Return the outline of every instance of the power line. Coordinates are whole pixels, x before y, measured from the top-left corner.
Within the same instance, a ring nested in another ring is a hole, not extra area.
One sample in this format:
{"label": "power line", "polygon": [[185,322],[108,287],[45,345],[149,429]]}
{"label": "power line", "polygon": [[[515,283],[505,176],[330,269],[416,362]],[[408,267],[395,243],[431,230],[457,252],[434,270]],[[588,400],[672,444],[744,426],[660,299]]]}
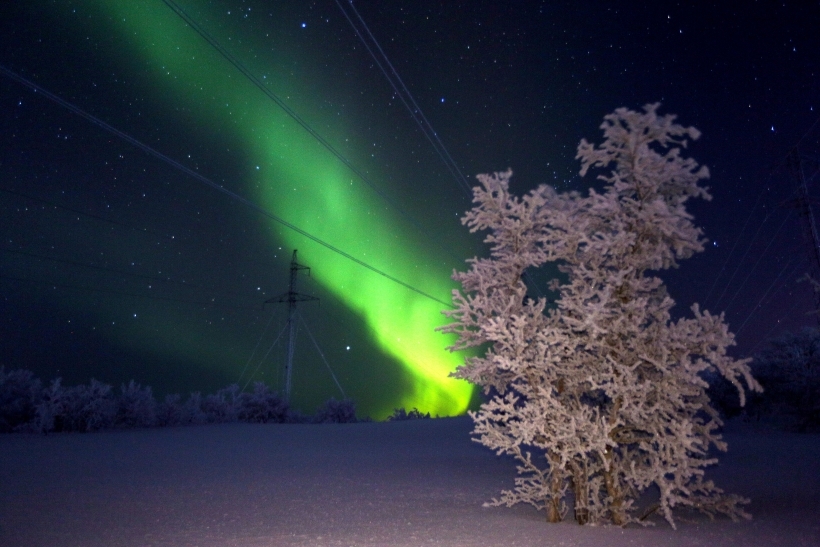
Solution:
{"label": "power line", "polygon": [[206,41],[253,84],[269,98],[275,102],[289,116],[301,126],[318,142],[324,147],[383,199],[420,232],[448,253],[453,254],[443,248],[440,238],[434,238],[411,216],[407,213],[369,178],[320,134],[315,130],[277,95],[273,92],[210,34],[203,28],[178,5],[171,0],[164,0],[165,4]]}
{"label": "power line", "polygon": [[225,307],[233,309],[252,311],[259,312],[258,308],[244,307],[221,303],[214,300],[208,301],[192,301],[167,297],[144,295],[91,287],[83,287],[61,283],[57,283],[45,281],[35,280],[0,274],[0,279],[3,279],[34,284],[50,286],[49,287],[92,292],[104,293],[130,297],[182,303],[202,306]]}
{"label": "power line", "polygon": [[726,306],[725,309],[729,308],[737,297],[760,263],[764,255],[766,254],[785,224],[791,217],[791,212],[790,211],[776,231],[769,243],[764,250],[759,256],[753,267],[749,271],[746,277],[737,290],[732,298]]}
{"label": "power line", "polygon": [[152,233],[168,239],[175,239],[175,236],[167,234],[147,228],[142,228],[108,218],[82,211],[60,204],[41,198],[32,196],[21,192],[0,187],[0,191],[13,195],[34,201],[46,204],[56,208],[61,209],[80,215],[125,228],[142,233]]}
{"label": "power line", "polygon": [[[770,292],[786,270],[791,264],[793,258],[786,263],[777,276],[772,282],[758,302],[752,309],[742,324],[735,330],[734,335],[737,336],[742,332],[744,328],[751,318],[759,309]],[[796,271],[805,261],[805,259],[801,259],[786,278],[791,277]]]}
{"label": "power line", "polygon": [[809,128],[801,137],[794,146],[795,149],[799,146],[804,139],[812,132],[814,128],[820,124],[820,117],[818,117],[812,124]]}
{"label": "power line", "polygon": [[[354,5],[353,0],[347,0],[348,4],[375,47],[390,70],[392,77],[385,68],[355,23],[344,8],[339,0],[335,1],[361,42],[385,77],[413,119],[450,172],[461,190],[470,198],[473,193],[472,188],[455,161],[443,143],[393,65],[364,20]],[[527,271],[522,274],[523,281],[533,287],[540,298],[544,298],[544,294]]]}
{"label": "power line", "polygon": [[246,371],[248,366],[252,360],[263,338],[270,326],[272,322],[275,315],[275,311],[271,316],[268,322],[262,332],[249,358],[246,362],[240,374],[237,384],[241,381]]}
{"label": "power line", "polygon": [[720,277],[723,273],[737,246],[751,219],[754,214],[765,191],[761,191],[758,195],[757,199],[751,211],[737,237],[718,274],[716,275],[712,285],[704,300],[704,306],[706,306],[715,288]]}
{"label": "power line", "polygon": [[[0,192],[3,192],[37,202],[44,203],[57,209],[61,209],[75,214],[119,226],[140,234],[152,234],[178,242],[184,241],[185,238],[172,235],[159,231],[133,225],[83,211],[76,209],[48,200],[17,191],[6,188],[0,188]],[[258,264],[268,267],[272,267],[272,263],[246,258],[241,258],[242,262]]]}
{"label": "power line", "polygon": [[785,314],[778,318],[774,325],[767,331],[765,335],[759,338],[757,343],[751,349],[749,353],[754,356],[757,349],[762,344],[768,342],[770,336],[777,328],[783,320],[791,316],[797,306],[803,302],[800,300],[796,300],[788,310]]}
{"label": "power line", "polygon": [[[795,199],[794,204],[798,210],[805,243],[809,245],[811,250],[810,254],[813,260],[815,271],[820,270],[820,235],[818,235],[812,204],[809,195],[806,178],[803,169],[803,160],[796,146],[788,154],[788,163],[792,178],[795,179],[799,196]],[[814,290],[815,306],[820,311],[820,294]],[[820,324],[820,315],[816,319]]]}
{"label": "power line", "polygon": [[[798,148],[801,142],[809,136],[809,135],[820,122],[820,117],[818,117],[790,150],[782,157],[769,166],[766,178],[770,181],[777,169],[784,166],[788,168],[793,155]],[[715,279],[703,304],[706,305],[715,287],[720,276],[723,272],[739,241],[754,213],[763,194],[768,191],[768,187],[759,193],[755,204],[737,238],[718,275]],[[749,252],[762,227],[773,213],[774,211],[767,213],[752,239],[746,252],[736,267],[726,286],[715,304],[715,308],[722,299],[731,283]],[[784,203],[790,201],[794,196],[800,192],[799,188],[792,191]]]}
{"label": "power line", "polygon": [[[388,66],[393,77],[386,70],[368,42],[342,5],[339,0],[335,0],[337,5],[344,15],[365,48],[368,52],[414,120],[455,179],[460,188],[465,191],[468,196],[472,196],[472,189],[456,163],[451,156],[405,84],[365,22],[353,4],[353,0],[348,0],[348,4],[367,34],[370,40],[379,52],[386,65]],[[408,104],[408,99],[412,106]]]}
{"label": "power line", "polygon": [[218,290],[212,287],[181,281],[169,278],[165,278],[122,270],[64,259],[56,258],[20,250],[4,249],[0,248],[0,252],[21,255],[85,268],[114,273],[122,275],[144,279],[166,283],[172,283],[189,288],[203,289],[215,292],[243,296],[243,294],[235,291]]}
{"label": "power line", "polygon": [[302,315],[296,310],[296,315],[298,316],[315,347],[321,358],[342,395],[346,399],[347,397],[342,387],[324,355],[322,351],[307,325],[307,324]]}
{"label": "power line", "polygon": [[280,332],[265,354],[260,360],[253,372],[249,377],[242,389],[244,391],[258,371],[262,364],[268,356],[274,347],[278,342],[282,335],[287,329],[287,324]]}
{"label": "power line", "polygon": [[760,232],[765,224],[773,213],[774,212],[769,212],[764,218],[762,223],[758,227],[748,247],[735,268],[726,285],[714,305],[716,309],[725,295],[728,289],[738,272],[746,257],[749,253]]}
{"label": "power line", "polygon": [[167,156],[97,118],[27,79],[22,77],[0,65],[0,73],[42,94],[58,104],[149,154],[165,162],[211,188],[229,196],[249,208],[361,266],[420,295],[437,302],[447,307],[453,308],[452,303],[445,302],[355,257],[300,228],[263,208],[252,201],[216,183]]}

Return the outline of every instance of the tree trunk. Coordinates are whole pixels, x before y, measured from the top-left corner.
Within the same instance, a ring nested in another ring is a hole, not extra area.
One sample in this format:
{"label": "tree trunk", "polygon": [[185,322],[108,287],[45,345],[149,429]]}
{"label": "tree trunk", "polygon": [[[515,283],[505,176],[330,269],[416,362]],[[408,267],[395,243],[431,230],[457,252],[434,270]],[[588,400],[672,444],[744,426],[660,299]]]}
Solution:
{"label": "tree trunk", "polygon": [[[618,482],[617,470],[615,468],[614,455],[614,450],[610,448],[605,452],[604,479],[605,487],[609,496],[611,497],[610,510],[612,522],[616,525],[621,526],[626,524],[627,518],[623,510],[624,494],[623,490]],[[616,399],[610,413],[609,422],[611,428],[617,423],[618,414],[623,403],[623,399],[620,395]],[[613,435],[611,431],[609,435],[611,439]],[[613,439],[617,443],[617,439]]]}
{"label": "tree trunk", "polygon": [[607,465],[608,469],[606,467],[603,473],[605,486],[608,494],[612,500],[610,504],[610,514],[613,524],[620,526],[626,525],[627,519],[623,509],[624,496],[623,491],[618,483],[617,476],[617,471],[614,467],[613,452],[611,449],[606,452]]}
{"label": "tree trunk", "polygon": [[548,455],[548,460],[550,464],[550,477],[549,481],[550,497],[546,502],[546,517],[548,522],[553,523],[561,522],[563,516],[561,513],[562,489],[564,478],[562,471],[559,467],[560,459],[551,452]]}
{"label": "tree trunk", "polygon": [[576,462],[572,462],[573,480],[573,487],[575,495],[575,507],[574,511],[576,522],[581,525],[587,525],[590,521],[588,490],[588,478],[586,470],[586,462],[580,463]]}

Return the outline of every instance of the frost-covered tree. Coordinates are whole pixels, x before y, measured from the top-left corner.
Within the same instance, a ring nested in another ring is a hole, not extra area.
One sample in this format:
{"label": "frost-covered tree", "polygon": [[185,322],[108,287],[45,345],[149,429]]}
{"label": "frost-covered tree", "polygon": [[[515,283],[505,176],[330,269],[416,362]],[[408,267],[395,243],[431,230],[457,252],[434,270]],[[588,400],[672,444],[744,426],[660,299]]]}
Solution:
{"label": "frost-covered tree", "polygon": [[151,427],[157,424],[157,404],[153,396],[152,389],[148,386],[142,386],[131,379],[128,384],[122,384],[117,402],[117,408],[115,422],[117,426],[129,428],[138,427]]}
{"label": "frost-covered tree", "polygon": [[[692,305],[690,317],[673,321],[669,313],[674,303],[659,278],[652,275],[703,249],[701,234],[684,207],[689,197],[711,198],[698,181],[708,177],[708,170],[680,153],[689,140],[698,138],[698,130],[675,124],[673,115],[659,116],[657,103],[637,112],[621,108],[604,118],[604,142],[597,146],[583,140],[578,148],[582,177],[591,169],[602,169],[603,191],[559,193],[544,185],[519,198],[509,193],[510,172],[478,176],[481,186],[474,189],[474,207],[462,220],[473,231],[489,231],[490,258],[471,259],[469,271],[453,273],[463,290],[453,292],[455,310],[443,312],[454,321],[440,330],[458,335],[450,351],[486,347],[484,355],[467,358],[453,375],[483,387],[493,397],[473,416],[477,440],[499,453],[513,454],[519,463],[514,490],[505,491],[492,504],[528,503],[545,511],[550,522],[560,521],[567,511],[568,493],[572,492],[575,519],[581,524],[607,522],[625,526],[658,509],[673,527],[672,509],[680,505],[739,518],[743,499],[725,494],[704,476],[704,468],[717,462],[709,454],[710,446],[727,449],[717,430],[722,423],[708,400],[704,375],[713,370],[730,381],[744,399],[744,389],[759,390],[745,360],[733,360],[726,351],[735,341],[723,319]],[[552,307],[545,298],[529,299],[522,277],[527,269],[555,264],[562,275],[549,284],[557,297]],[[659,500],[650,508],[637,508],[638,496],[656,486]]]}
{"label": "frost-covered tree", "polygon": [[13,431],[30,422],[36,417],[38,403],[41,398],[42,386],[40,380],[30,371],[22,369],[12,370],[6,372],[4,367],[0,365],[0,433]]}
{"label": "frost-covered tree", "polygon": [[203,410],[208,415],[209,421],[216,423],[227,423],[237,421],[241,408],[241,390],[238,384],[232,384],[227,387],[219,390],[215,393],[207,396],[203,404]]}
{"label": "frost-covered tree", "polygon": [[75,386],[62,388],[59,396],[61,413],[55,417],[55,430],[60,431],[70,431],[87,432],[103,430],[111,427],[115,422],[117,410],[117,403],[112,386],[92,378],[87,386],[82,384]]}
{"label": "frost-covered tree", "polygon": [[241,394],[241,408],[239,414],[239,420],[244,422],[257,423],[284,423],[288,421],[290,411],[288,403],[266,385],[262,382],[255,382],[253,388],[253,392],[246,392]]}
{"label": "frost-covered tree", "polygon": [[791,422],[802,432],[816,429],[820,424],[820,330],[813,328],[805,328],[796,333],[788,332],[770,341],[765,349],[758,354],[752,364],[753,371],[766,390],[766,395],[758,403],[758,413],[777,416]]}

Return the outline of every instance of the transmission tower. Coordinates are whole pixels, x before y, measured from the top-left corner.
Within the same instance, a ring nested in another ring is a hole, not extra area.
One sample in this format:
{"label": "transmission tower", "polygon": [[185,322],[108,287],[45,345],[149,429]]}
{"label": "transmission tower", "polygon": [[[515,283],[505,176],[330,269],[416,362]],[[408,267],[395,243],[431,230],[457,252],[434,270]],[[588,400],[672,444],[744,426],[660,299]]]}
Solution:
{"label": "transmission tower", "polygon": [[[812,201],[809,195],[807,183],[804,171],[804,159],[800,154],[796,146],[788,153],[787,162],[790,174],[797,186],[797,197],[793,202],[798,210],[804,239],[810,248],[810,254],[814,267],[814,272],[820,272],[820,236],[818,232],[812,205]],[[820,292],[815,285],[814,289],[815,301],[815,309],[820,311]],[[814,286],[818,280],[810,276]],[[817,314],[818,325],[820,323],[820,314]]]}
{"label": "transmission tower", "polygon": [[285,400],[289,403],[291,390],[292,368],[295,347],[296,323],[296,306],[297,302],[319,300],[316,297],[296,292],[296,286],[297,274],[299,270],[307,270],[309,275],[310,268],[297,262],[297,250],[293,250],[290,268],[289,290],[285,293],[267,300],[263,303],[288,303],[288,339],[287,356],[285,372]]}

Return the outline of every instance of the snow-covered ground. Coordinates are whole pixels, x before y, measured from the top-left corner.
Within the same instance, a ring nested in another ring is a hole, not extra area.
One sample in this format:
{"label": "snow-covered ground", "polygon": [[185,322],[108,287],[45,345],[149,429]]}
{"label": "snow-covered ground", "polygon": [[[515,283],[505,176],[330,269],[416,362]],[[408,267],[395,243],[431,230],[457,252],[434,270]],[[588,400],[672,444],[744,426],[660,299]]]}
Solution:
{"label": "snow-covered ground", "polygon": [[513,483],[514,463],[469,440],[471,423],[467,418],[331,425],[260,425],[238,424],[77,434],[0,436],[0,547],[233,546],[614,546],[820,546],[820,435],[798,435],[733,423],[725,434],[731,448],[711,474],[721,487],[752,498],[753,521],[736,523],[691,515],[674,531],[662,520],[654,528],[580,527],[569,520],[556,526],[545,523],[543,514],[528,506],[484,508],[482,503]]}

